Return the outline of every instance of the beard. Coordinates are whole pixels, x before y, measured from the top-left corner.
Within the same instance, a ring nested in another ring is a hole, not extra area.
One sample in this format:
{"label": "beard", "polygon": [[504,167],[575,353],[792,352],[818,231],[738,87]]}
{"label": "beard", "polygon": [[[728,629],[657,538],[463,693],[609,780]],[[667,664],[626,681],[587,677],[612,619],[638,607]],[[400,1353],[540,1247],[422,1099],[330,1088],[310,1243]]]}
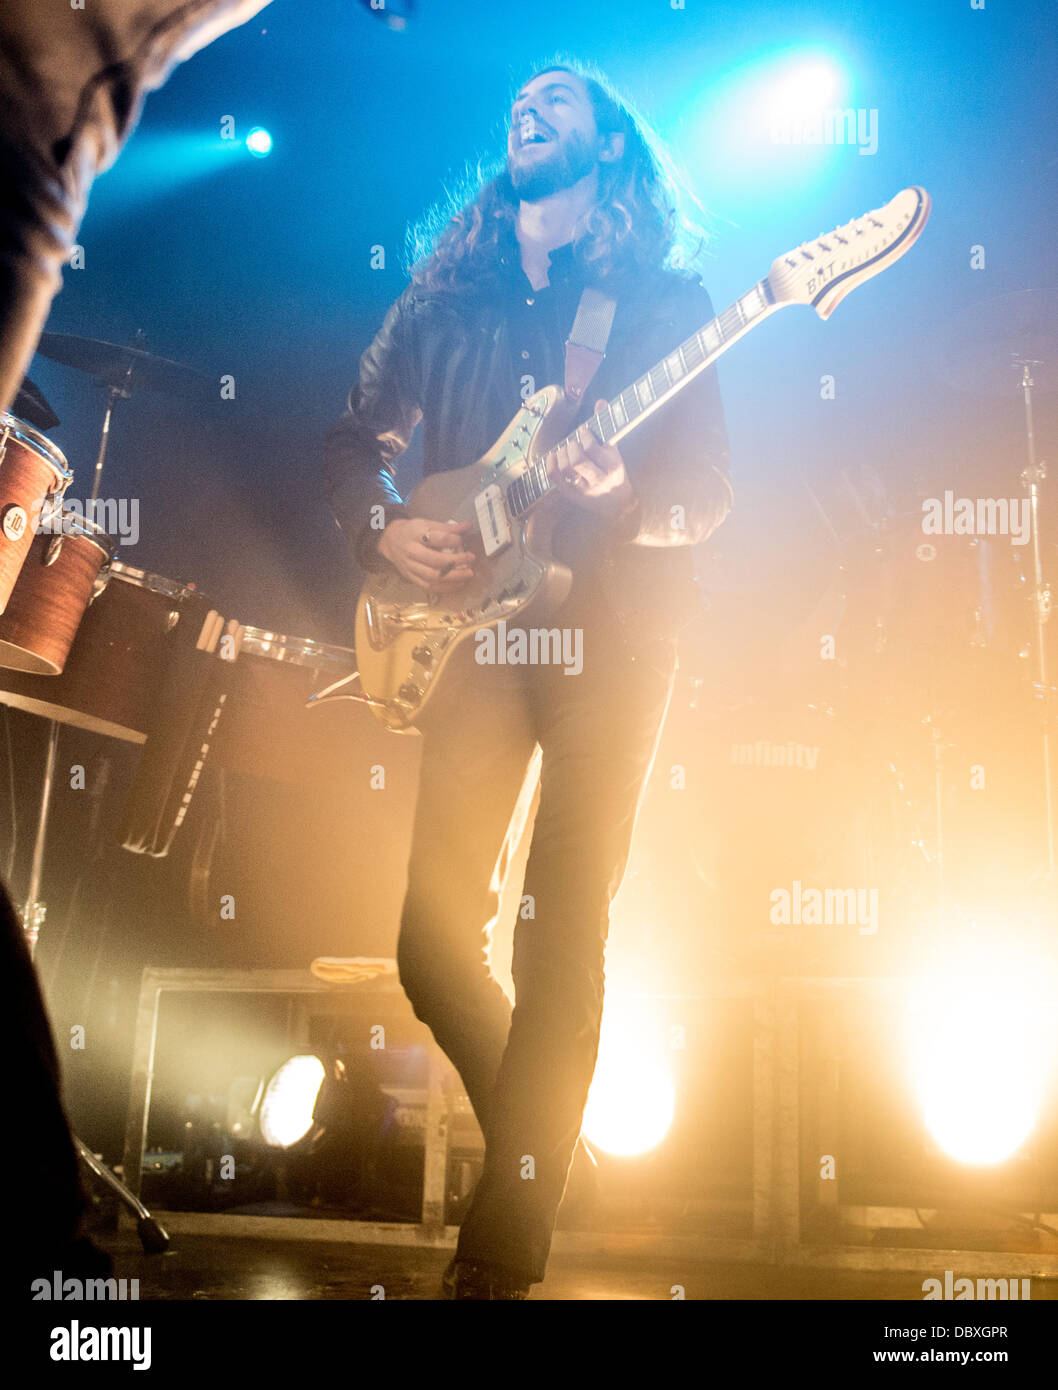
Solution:
{"label": "beard", "polygon": [[507,171],[511,184],[521,201],[533,203],[572,186],[591,173],[598,163],[597,143],[589,141],[580,131],[573,131],[562,144],[555,143],[545,158],[537,158],[531,165],[513,164],[508,155]]}

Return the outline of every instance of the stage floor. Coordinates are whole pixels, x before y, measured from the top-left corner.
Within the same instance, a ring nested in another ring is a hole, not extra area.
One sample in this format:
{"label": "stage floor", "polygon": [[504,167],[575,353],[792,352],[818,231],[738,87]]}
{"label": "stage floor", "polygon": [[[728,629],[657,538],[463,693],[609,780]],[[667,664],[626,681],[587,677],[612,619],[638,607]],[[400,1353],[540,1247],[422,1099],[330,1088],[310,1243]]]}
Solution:
{"label": "stage floor", "polygon": [[[144,1256],[133,1231],[95,1239],[114,1256],[115,1277],[138,1278],[140,1300],[281,1301],[370,1300],[373,1287],[382,1286],[387,1300],[440,1300],[440,1278],[452,1254],[448,1251],[413,1247],[281,1239],[173,1234],[170,1250],[159,1256]],[[922,1301],[923,1274],[772,1267],[733,1262],[661,1258],[570,1255],[553,1253],[546,1280],[532,1290],[532,1301],[672,1300],[672,1286],[682,1285],[687,1300]],[[1058,1301],[1058,1280],[1032,1279],[1032,1301]]]}

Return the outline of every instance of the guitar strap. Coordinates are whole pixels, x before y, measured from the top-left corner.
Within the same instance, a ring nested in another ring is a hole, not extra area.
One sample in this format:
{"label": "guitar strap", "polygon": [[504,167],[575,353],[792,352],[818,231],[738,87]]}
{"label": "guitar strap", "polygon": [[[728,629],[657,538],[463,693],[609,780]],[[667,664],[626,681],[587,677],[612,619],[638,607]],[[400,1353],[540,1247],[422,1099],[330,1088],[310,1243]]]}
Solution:
{"label": "guitar strap", "polygon": [[604,357],[617,302],[594,288],[586,287],[582,293],[573,325],[565,345],[565,393],[569,399],[579,404]]}

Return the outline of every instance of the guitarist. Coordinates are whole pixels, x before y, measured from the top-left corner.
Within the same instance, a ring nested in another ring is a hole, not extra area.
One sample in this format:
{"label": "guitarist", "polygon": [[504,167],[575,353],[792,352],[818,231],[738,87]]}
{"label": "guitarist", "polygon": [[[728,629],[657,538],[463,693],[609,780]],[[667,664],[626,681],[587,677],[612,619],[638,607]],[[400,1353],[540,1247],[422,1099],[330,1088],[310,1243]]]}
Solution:
{"label": "guitarist", "polygon": [[[582,429],[576,444],[560,451],[564,495],[552,549],[574,574],[570,596],[546,624],[583,635],[583,670],[570,676],[558,665],[477,664],[471,639],[454,655],[422,718],[422,769],[397,958],[407,997],[461,1075],[486,1140],[484,1168],[445,1280],[445,1295],[459,1299],[522,1299],[542,1280],[597,1058],[610,904],[622,881],[640,801],[674,683],[677,633],[698,608],[692,551],[724,520],[732,503],[726,431],[715,373],[711,368],[613,448]],[[713,308],[696,275],[670,268],[683,222],[675,186],[656,141],[598,73],[566,63],[539,70],[518,90],[511,109],[506,165],[423,246],[409,283],[363,356],[347,410],[326,440],[324,476],[329,503],[361,568],[392,567],[425,589],[458,596],[476,563],[463,527],[412,516],[396,487],[392,467],[421,422],[425,473],[463,466],[484,454],[531,391],[564,378],[564,347],[585,285],[617,301],[606,355],[583,399],[576,425],[712,318]],[[513,1009],[486,961],[502,885],[538,767],[540,792],[511,964],[517,1000]]]}

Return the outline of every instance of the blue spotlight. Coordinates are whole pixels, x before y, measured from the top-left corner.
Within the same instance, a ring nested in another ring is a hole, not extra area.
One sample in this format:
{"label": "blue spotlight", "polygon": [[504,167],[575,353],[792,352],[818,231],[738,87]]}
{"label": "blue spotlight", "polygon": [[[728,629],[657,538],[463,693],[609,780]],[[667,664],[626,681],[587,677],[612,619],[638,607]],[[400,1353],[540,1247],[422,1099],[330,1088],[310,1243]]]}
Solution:
{"label": "blue spotlight", "polygon": [[256,157],[263,158],[271,152],[273,145],[273,138],[266,129],[258,127],[253,129],[248,135],[245,142],[248,149]]}
{"label": "blue spotlight", "polygon": [[839,72],[834,64],[824,59],[808,59],[781,67],[772,80],[770,97],[774,108],[796,118],[802,118],[834,103],[840,90]]}
{"label": "blue spotlight", "polygon": [[785,204],[810,197],[836,166],[837,142],[853,144],[857,111],[847,111],[852,84],[845,60],[838,51],[783,44],[751,56],[709,87],[696,104],[695,118],[700,134],[697,175],[704,187],[710,187],[713,207],[722,207],[725,201],[737,202],[744,214],[753,203],[771,206],[777,198]]}

